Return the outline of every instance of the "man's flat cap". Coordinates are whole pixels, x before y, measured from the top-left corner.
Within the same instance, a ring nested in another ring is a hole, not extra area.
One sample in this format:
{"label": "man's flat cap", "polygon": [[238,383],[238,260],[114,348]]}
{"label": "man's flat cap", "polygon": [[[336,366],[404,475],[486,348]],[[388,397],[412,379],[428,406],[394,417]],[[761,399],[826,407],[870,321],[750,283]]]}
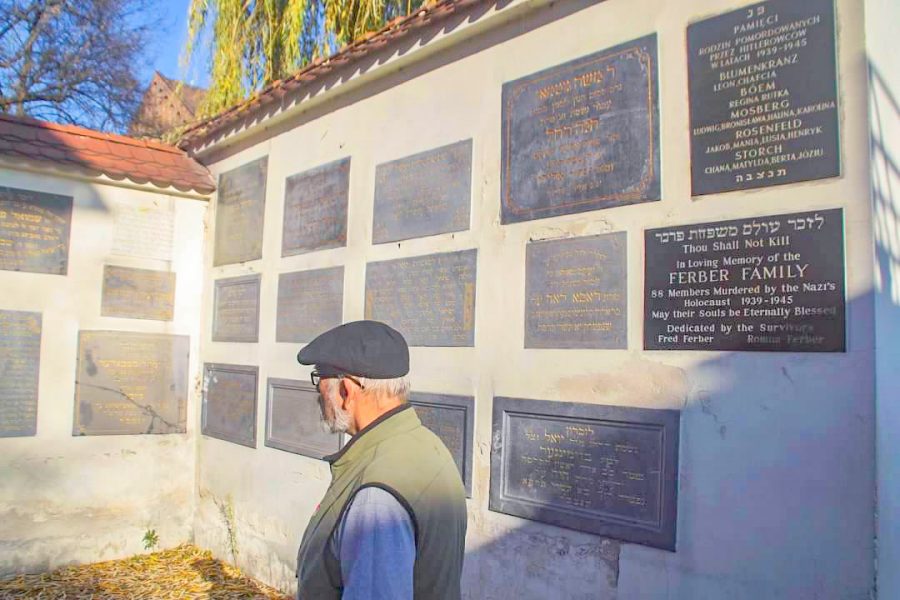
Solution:
{"label": "man's flat cap", "polygon": [[387,325],[377,321],[363,320],[343,324],[320,335],[303,348],[297,355],[298,362],[305,365],[316,365],[321,375],[332,376],[340,374],[353,375],[374,379],[391,379],[406,375],[409,371],[409,352],[407,343],[400,333]]}

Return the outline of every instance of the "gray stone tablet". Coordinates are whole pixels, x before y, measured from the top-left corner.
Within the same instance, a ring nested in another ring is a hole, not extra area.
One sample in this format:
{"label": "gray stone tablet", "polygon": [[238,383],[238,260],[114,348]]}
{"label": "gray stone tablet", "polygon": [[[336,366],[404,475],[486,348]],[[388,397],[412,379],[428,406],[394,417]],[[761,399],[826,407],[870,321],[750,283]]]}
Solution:
{"label": "gray stone tablet", "polygon": [[525,348],[576,348],[627,349],[627,279],[626,232],[619,232],[594,236],[533,242],[526,246]]}
{"label": "gray stone tablet", "polygon": [[501,186],[501,220],[504,224],[612,207],[660,199],[659,124],[657,70],[657,44],[655,34],[601,51],[505,84],[502,89]]}
{"label": "gray stone tablet", "polygon": [[262,249],[268,157],[263,157],[220,175],[218,184],[216,208],[215,243],[213,266],[218,266],[256,260],[262,258]]}
{"label": "gray stone tablet", "polygon": [[252,366],[205,363],[204,368],[204,386],[205,390],[202,414],[202,434],[252,448],[256,448],[256,429],[258,386],[258,367]]}
{"label": "gray stone tablet", "polygon": [[328,268],[279,274],[276,331],[276,342],[303,343],[312,341],[316,336],[342,323],[343,307],[343,290],[344,270],[342,266]]}
{"label": "gray stone tablet", "polygon": [[469,228],[471,197],[472,139],[469,139],[376,166],[374,209],[373,242],[377,244],[451,232],[463,231]]}
{"label": "gray stone tablet", "polygon": [[383,321],[402,333],[410,346],[474,346],[476,268],[477,250],[462,251],[368,263],[366,276],[365,318]]}
{"label": "gray stone tablet", "polygon": [[33,312],[0,310],[0,435],[0,438],[9,437],[32,436],[36,434],[42,319],[41,313]]}
{"label": "gray stone tablet", "polygon": [[341,434],[326,433],[322,427],[321,413],[318,402],[318,392],[310,383],[295,380],[268,378],[265,446],[319,459],[337,452],[341,446]]}
{"label": "gray stone tablet", "polygon": [[73,435],[160,434],[185,432],[190,340],[189,336],[111,331],[80,331],[79,340]]}
{"label": "gray stone tablet", "polygon": [[0,186],[0,270],[67,275],[69,243],[73,205],[72,197]]}
{"label": "gray stone tablet", "polygon": [[176,275],[174,272],[149,270],[106,265],[104,269],[101,309],[101,316],[172,321],[174,317]]}
{"label": "gray stone tablet", "polygon": [[242,342],[253,343],[258,342],[259,326],[259,310],[261,274],[250,275],[216,280],[212,329],[212,341],[221,342]]}
{"label": "gray stone tablet", "polygon": [[491,467],[490,509],[496,511],[559,526],[674,551],[676,545],[679,411],[504,398],[494,398]]}
{"label": "gray stone tablet", "polygon": [[349,176],[351,159],[347,157],[288,177],[285,182],[285,190],[282,247],[282,256],[290,256],[319,250],[347,246],[347,214],[349,194]]}
{"label": "gray stone tablet", "polygon": [[412,392],[408,401],[414,408],[422,424],[438,436],[450,452],[459,469],[468,497],[472,496],[472,488],[474,417],[474,397],[468,396]]}
{"label": "gray stone tablet", "polygon": [[769,0],[691,24],[688,29],[689,96],[690,100],[692,195],[699,195],[761,187],[836,176],[840,174],[839,119],[836,64],[834,0]]}

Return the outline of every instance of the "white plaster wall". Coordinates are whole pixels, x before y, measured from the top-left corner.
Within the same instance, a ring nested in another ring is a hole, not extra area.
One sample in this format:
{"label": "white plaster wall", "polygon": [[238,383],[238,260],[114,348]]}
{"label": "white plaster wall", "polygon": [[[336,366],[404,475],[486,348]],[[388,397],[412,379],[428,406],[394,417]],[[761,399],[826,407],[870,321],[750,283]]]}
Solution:
{"label": "white plaster wall", "polygon": [[[471,248],[479,249],[475,348],[412,348],[413,389],[476,396],[475,467],[464,584],[467,599],[589,598],[780,599],[827,598],[868,599],[874,583],[874,403],[871,224],[863,15],[859,1],[837,0],[843,176],[834,179],[691,199],[685,32],[689,22],[748,4],[733,0],[609,0],[572,13],[570,3],[556,4],[404,70],[358,98],[340,99],[280,132],[210,166],[217,174],[268,154],[269,162],[263,259],[210,269],[204,285],[203,361],[259,365],[258,448],[252,449],[205,437],[200,438],[196,540],[285,591],[294,588],[293,568],[300,535],[329,480],[326,464],[263,446],[266,377],[306,378],[308,371],[294,362],[298,346],[274,342],[277,275],[282,272],[345,265],[344,321],[363,318],[365,262]],[[643,352],[643,230],[647,228],[836,207],[845,208],[846,231],[848,352],[840,354],[688,352]],[[663,201],[503,226],[499,224],[501,83],[654,32],[658,33]],[[494,395],[682,410],[677,553],[617,542],[488,511],[491,408]],[[629,351],[523,350],[525,245],[529,239],[607,232],[628,232]],[[469,231],[377,246],[371,245],[375,164],[473,137],[472,222]],[[284,180],[288,175],[351,155],[348,247],[280,258]],[[263,273],[259,344],[211,343],[212,280],[247,273]]]}
{"label": "white plaster wall", "polygon": [[[144,551],[142,539],[146,530],[156,529],[160,547],[174,546],[191,538],[195,501],[195,423],[193,407],[200,396],[194,381],[199,362],[199,316],[202,284],[203,223],[207,202],[0,168],[0,185],[72,196],[74,200],[67,276],[0,271],[0,308],[42,312],[41,362],[36,437],[0,438],[0,575],[19,572],[38,572],[68,564],[119,558]],[[189,411],[186,434],[72,437],[78,333],[83,328],[191,335]],[[103,264],[176,271],[175,321],[170,322],[100,317]],[[174,206],[175,226],[173,261],[160,261],[111,255],[114,228],[111,207],[117,200],[140,206]]]}

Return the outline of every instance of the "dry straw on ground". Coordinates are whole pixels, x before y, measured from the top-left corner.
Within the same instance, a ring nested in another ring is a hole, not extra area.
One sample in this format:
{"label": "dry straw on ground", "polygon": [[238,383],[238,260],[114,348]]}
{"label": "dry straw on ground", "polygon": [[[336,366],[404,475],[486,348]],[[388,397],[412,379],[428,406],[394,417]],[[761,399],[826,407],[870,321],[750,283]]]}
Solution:
{"label": "dry straw on ground", "polygon": [[213,558],[211,553],[190,545],[183,545],[170,550],[124,559],[63,568],[50,573],[35,575],[24,575],[0,581],[0,595],[1,599],[80,600],[208,599],[215,600],[287,600],[286,596],[274,589],[245,576],[236,568]]}

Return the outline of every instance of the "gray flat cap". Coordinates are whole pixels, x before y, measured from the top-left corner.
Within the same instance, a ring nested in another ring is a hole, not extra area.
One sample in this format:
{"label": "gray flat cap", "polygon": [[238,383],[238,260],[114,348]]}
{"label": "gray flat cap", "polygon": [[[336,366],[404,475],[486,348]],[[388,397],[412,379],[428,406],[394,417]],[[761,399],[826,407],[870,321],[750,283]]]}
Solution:
{"label": "gray flat cap", "polygon": [[407,343],[400,333],[382,322],[366,320],[343,324],[320,335],[303,348],[297,355],[298,363],[306,365],[315,365],[322,375],[331,376],[340,374],[353,375],[375,379],[391,379],[406,375],[409,371],[409,352]]}

